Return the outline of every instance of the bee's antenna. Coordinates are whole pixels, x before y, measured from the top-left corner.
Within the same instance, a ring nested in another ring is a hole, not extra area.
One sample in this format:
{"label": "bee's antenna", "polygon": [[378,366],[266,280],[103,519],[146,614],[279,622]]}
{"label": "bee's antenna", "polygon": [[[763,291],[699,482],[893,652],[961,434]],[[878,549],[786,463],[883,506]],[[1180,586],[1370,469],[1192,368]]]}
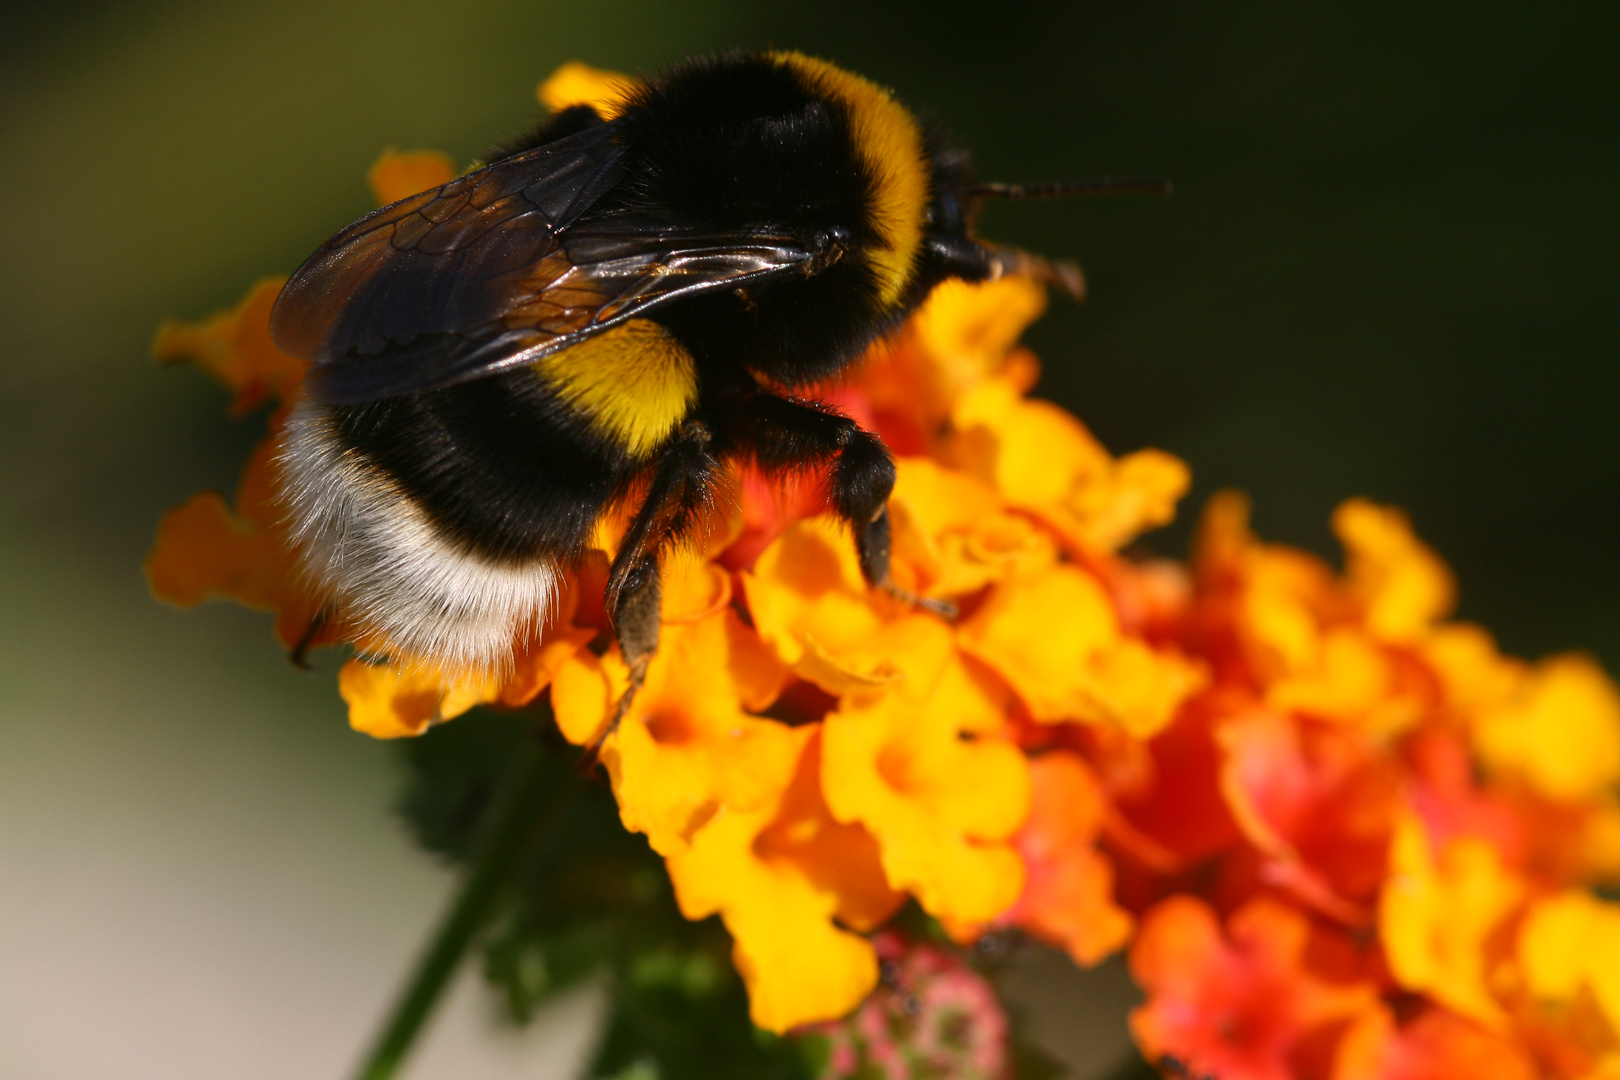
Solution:
{"label": "bee's antenna", "polygon": [[1035,184],[1017,184],[989,183],[974,185],[968,189],[969,196],[975,199],[994,198],[1006,198],[1010,199],[1077,195],[1146,193],[1168,196],[1172,194],[1172,183],[1166,178],[1127,178],[1117,179],[1104,177],[1088,180],[1051,182]]}

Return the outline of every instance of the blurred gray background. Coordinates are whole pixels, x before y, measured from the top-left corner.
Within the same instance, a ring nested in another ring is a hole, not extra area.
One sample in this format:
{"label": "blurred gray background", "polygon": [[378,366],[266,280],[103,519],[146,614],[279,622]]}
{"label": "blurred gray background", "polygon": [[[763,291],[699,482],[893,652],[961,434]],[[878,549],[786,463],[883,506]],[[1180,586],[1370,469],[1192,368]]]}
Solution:
{"label": "blurred gray background", "polygon": [[[1610,59],[1620,19],[1612,5],[1192,3],[990,5],[744,2],[317,0],[129,3],[64,0],[0,7],[0,1031],[0,1076],[43,1080],[340,1077],[351,1064],[451,883],[443,870],[412,851],[387,811],[399,775],[391,748],[347,732],[330,670],[303,677],[279,657],[265,617],[220,604],[182,615],[149,601],[138,569],[160,513],[202,486],[228,490],[260,424],[226,420],[224,393],[193,372],[155,368],[146,353],[156,322],[230,306],[256,277],[290,270],[325,236],[369,207],[363,172],[384,146],[443,148],[463,163],[535,117],[534,83],[567,58],[636,72],[700,50],[767,44],[813,51],[889,84],[952,128],[992,180],[1159,173],[1175,179],[1176,197],[992,206],[983,231],[998,239],[1083,260],[1093,291],[1083,310],[1058,304],[1030,336],[1047,369],[1040,392],[1077,411],[1115,451],[1156,444],[1188,459],[1198,482],[1182,521],[1149,541],[1162,554],[1183,552],[1192,509],[1220,486],[1248,489],[1264,534],[1334,554],[1325,523],[1333,504],[1354,493],[1401,504],[1460,574],[1463,611],[1525,655],[1578,646],[1620,664],[1620,447],[1615,307],[1620,135]],[[524,1034],[495,1031],[480,989],[465,981],[412,1069],[412,1077],[566,1077],[589,1040],[593,999],[579,994]],[[1048,1039],[1092,1073],[1122,1048],[1118,967],[1083,978],[1040,960],[1019,984]]]}

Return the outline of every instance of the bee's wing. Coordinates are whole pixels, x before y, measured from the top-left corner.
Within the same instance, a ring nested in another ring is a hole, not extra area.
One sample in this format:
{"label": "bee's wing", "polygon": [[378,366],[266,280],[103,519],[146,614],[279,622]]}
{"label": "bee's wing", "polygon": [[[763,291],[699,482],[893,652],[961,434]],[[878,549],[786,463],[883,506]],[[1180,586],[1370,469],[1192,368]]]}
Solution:
{"label": "bee's wing", "polygon": [[672,231],[667,223],[630,213],[582,222],[577,219],[622,177],[621,148],[612,139],[614,124],[604,124],[483,168],[441,187],[380,209],[341,231],[306,261],[284,288],[272,314],[271,332],[281,349],[312,361],[307,387],[316,399],[331,404],[357,403],[446,386],[532,361],[673,299],[791,272],[803,273],[824,257],[792,237],[771,234],[711,235]]}
{"label": "bee's wing", "polygon": [[499,300],[487,283],[527,267],[557,249],[557,235],[620,179],[622,150],[613,140],[613,125],[603,124],[469,173],[445,185],[386,206],[354,222],[326,242],[295,272],[275,304],[271,324],[273,338],[284,351],[320,365],[349,354],[377,354],[391,343],[482,324],[498,313]]}

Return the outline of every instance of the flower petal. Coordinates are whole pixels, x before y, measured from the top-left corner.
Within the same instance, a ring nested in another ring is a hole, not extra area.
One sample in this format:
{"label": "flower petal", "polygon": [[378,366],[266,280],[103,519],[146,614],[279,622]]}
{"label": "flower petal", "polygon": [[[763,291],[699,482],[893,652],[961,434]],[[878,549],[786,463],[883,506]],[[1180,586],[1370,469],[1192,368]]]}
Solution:
{"label": "flower petal", "polygon": [[820,727],[810,725],[785,731],[795,755],[794,768],[773,797],[748,810],[725,809],[698,830],[687,847],[666,860],[684,916],[694,920],[718,913],[735,940],[734,960],[749,989],[751,1018],[757,1026],[779,1033],[801,1024],[840,1017],[855,1007],[877,984],[878,964],[869,942],[834,925],[834,917],[858,926],[872,926],[890,916],[903,898],[884,886],[875,845],[861,827],[835,823],[820,798]]}
{"label": "flower petal", "polygon": [[1456,585],[1448,566],[1415,537],[1407,517],[1395,508],[1379,506],[1365,499],[1352,499],[1340,505],[1334,513],[1331,526],[1346,550],[1346,575],[1350,592],[1363,604],[1366,628],[1378,638],[1391,641],[1415,640],[1425,636],[1435,622],[1450,613],[1455,604]]}
{"label": "flower petal", "polygon": [[824,722],[823,787],[835,818],[864,824],[880,842],[884,869],[893,888],[910,890],[929,913],[956,922],[985,922],[1004,911],[1017,898],[1024,875],[1019,858],[1006,841],[1022,823],[1028,807],[1029,783],[1024,755],[1002,736],[1004,695],[993,682],[970,669],[951,649],[949,630],[936,625],[937,647],[945,657],[935,673],[912,665],[906,678],[879,692],[849,696]]}
{"label": "flower petal", "polygon": [[1384,1006],[1359,1018],[1340,1044],[1333,1075],[1334,1080],[1538,1080],[1540,1073],[1526,1049],[1514,1040],[1479,1027],[1443,1009],[1427,1008],[1414,1020],[1397,1028],[1392,1011]]}
{"label": "flower petal", "polygon": [[962,648],[990,666],[1015,688],[1036,719],[1043,722],[1078,721],[1115,724],[1137,737],[1148,737],[1168,724],[1178,706],[1202,685],[1200,669],[1180,656],[1155,651],[1142,641],[1123,636],[1111,600],[1095,577],[1071,565],[1056,565],[1010,576],[993,587],[985,602],[958,628]]}
{"label": "flower petal", "polygon": [[1572,654],[1547,659],[1530,670],[1508,702],[1482,712],[1475,728],[1476,747],[1488,765],[1495,770],[1523,775],[1534,789],[1552,799],[1574,802],[1599,798],[1620,784],[1620,693],[1602,669],[1588,657]]}
{"label": "flower petal", "polygon": [[1093,773],[1078,754],[1058,750],[1032,759],[1029,766],[1032,784],[1030,817],[1013,842],[1027,870],[1023,892],[1005,918],[1037,936],[1065,948],[1076,963],[1089,968],[1124,946],[1134,927],[1134,919],[1113,901],[1113,864],[1096,848],[1105,812],[1105,797]]}
{"label": "flower petal", "polygon": [[872,588],[862,576],[849,532],[835,520],[825,516],[795,521],[757,560],[753,570],[742,575],[748,606],[761,638],[797,673],[835,695],[872,687],[900,677],[907,656],[930,649],[940,621]]}
{"label": "flower petal", "polygon": [[275,612],[277,637],[288,650],[302,641],[308,648],[340,639],[342,628],[332,623],[315,626],[320,604],[296,572],[293,551],[274,494],[275,434],[256,447],[243,473],[234,510],[216,493],[202,492],[164,516],[144,568],[153,595],[183,608],[211,598],[229,598],[255,610]]}
{"label": "flower petal", "polygon": [[641,80],[610,70],[594,68],[576,60],[562,65],[537,86],[536,95],[541,104],[553,114],[579,104],[591,105],[604,119],[612,119],[619,112],[626,94],[641,85]]}
{"label": "flower petal", "polygon": [[368,184],[378,205],[385,206],[447,183],[456,178],[458,172],[449,156],[437,151],[423,150],[401,152],[390,149],[383,153],[371,167],[367,175]]}
{"label": "flower petal", "polygon": [[1525,899],[1525,885],[1505,871],[1492,847],[1475,839],[1459,839],[1434,852],[1420,822],[1407,815],[1397,825],[1391,848],[1391,872],[1379,900],[1379,929],[1393,977],[1404,988],[1424,993],[1449,1008],[1496,1030],[1506,1023],[1506,1013],[1490,991],[1487,977],[1491,967],[1493,938]]}
{"label": "flower petal", "polygon": [[1269,860],[1263,873],[1321,911],[1352,925],[1370,921],[1370,905],[1385,877],[1390,839],[1401,804],[1401,777],[1394,761],[1382,755],[1366,736],[1357,730],[1296,720],[1263,710],[1252,710],[1223,722],[1218,735],[1225,752],[1221,785],[1229,807],[1246,836]]}
{"label": "flower petal", "polygon": [[189,360],[236,394],[230,410],[234,416],[244,415],[270,399],[285,403],[299,396],[307,363],[282,352],[269,337],[269,314],[286,278],[276,277],[259,280],[235,308],[214,314],[199,323],[163,322],[158,329],[152,348],[155,359],[166,365]]}
{"label": "flower petal", "polygon": [[[768,706],[781,687],[785,669],[728,607],[693,622],[665,625],[660,648],[649,665],[646,681],[616,731],[606,738],[599,753],[613,784],[625,828],[645,833],[653,849],[666,855],[683,850],[697,831],[723,808],[750,809],[764,802],[787,781],[799,748],[787,725],[751,714]],[[561,730],[568,739],[581,745],[595,738],[611,715],[628,677],[616,648],[600,658],[585,652],[574,653],[559,669],[551,700]]]}
{"label": "flower petal", "polygon": [[1377,999],[1370,982],[1331,982],[1309,967],[1313,931],[1307,919],[1295,909],[1266,898],[1251,899],[1229,919],[1225,936],[1211,907],[1190,896],[1176,896],[1148,910],[1130,956],[1131,973],[1148,994],[1147,1003],[1131,1013],[1130,1027],[1148,1057],[1175,1056],[1192,1076],[1217,1076],[1225,1080],[1292,1080],[1299,1075],[1294,1059],[1325,1026],[1369,1010]]}

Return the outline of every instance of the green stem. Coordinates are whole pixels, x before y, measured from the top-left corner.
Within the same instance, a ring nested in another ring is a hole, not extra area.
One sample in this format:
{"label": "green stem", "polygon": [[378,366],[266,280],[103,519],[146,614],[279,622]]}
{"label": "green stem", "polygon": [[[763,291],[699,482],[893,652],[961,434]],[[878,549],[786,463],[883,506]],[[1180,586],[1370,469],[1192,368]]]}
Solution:
{"label": "green stem", "polygon": [[491,913],[530,848],[543,835],[575,793],[580,780],[571,770],[548,792],[548,783],[558,771],[546,768],[546,754],[536,739],[526,740],[516,775],[495,806],[467,869],[461,888],[396,1002],[387,1023],[378,1036],[357,1075],[357,1080],[388,1080],[395,1075],[469,947],[486,924]]}

